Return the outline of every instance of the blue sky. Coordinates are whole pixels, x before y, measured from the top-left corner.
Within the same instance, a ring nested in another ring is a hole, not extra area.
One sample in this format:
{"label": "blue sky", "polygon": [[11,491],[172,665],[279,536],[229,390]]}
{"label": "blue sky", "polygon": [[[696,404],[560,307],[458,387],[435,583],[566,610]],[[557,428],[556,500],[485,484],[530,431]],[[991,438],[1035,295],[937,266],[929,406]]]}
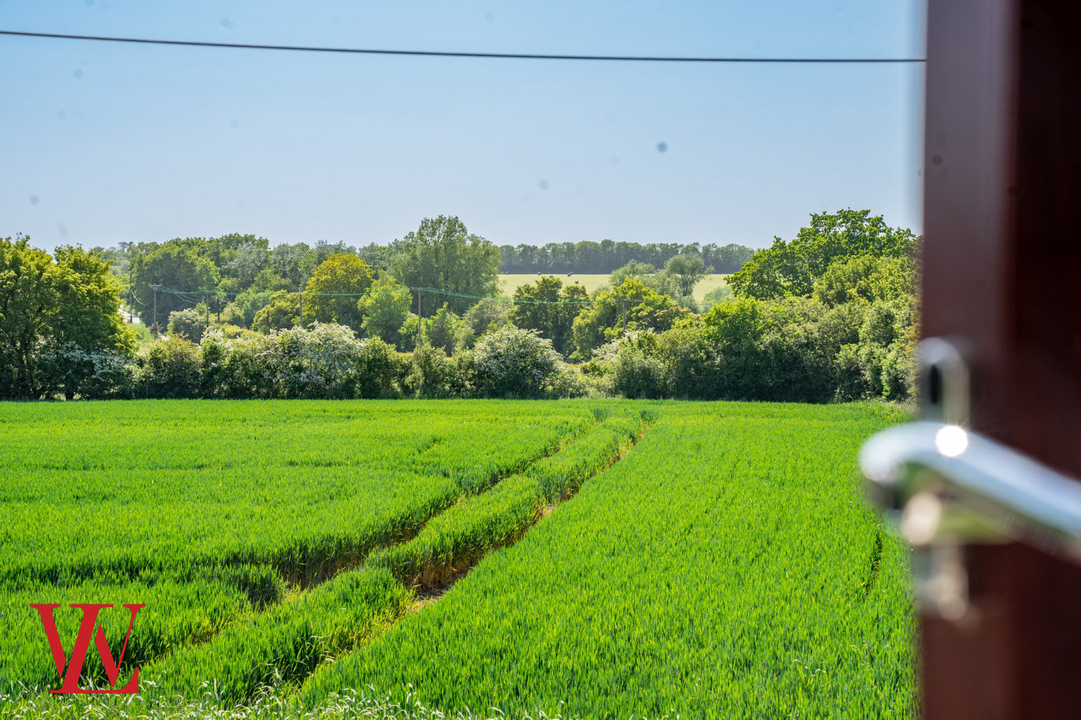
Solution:
{"label": "blue sky", "polygon": [[[422,217],[451,213],[496,244],[612,239],[629,241],[769,244],[775,234],[790,239],[812,212],[868,207],[891,223],[921,231],[922,65],[665,65],[374,57],[142,46],[0,37],[0,236],[27,233],[40,248],[75,242],[87,246],[242,232],[264,235],[271,243],[305,241],[388,242],[415,228]],[[532,53],[854,57],[923,57],[923,2],[905,0],[847,2],[814,0],[518,2],[201,2],[0,0],[0,29],[257,43]]]}

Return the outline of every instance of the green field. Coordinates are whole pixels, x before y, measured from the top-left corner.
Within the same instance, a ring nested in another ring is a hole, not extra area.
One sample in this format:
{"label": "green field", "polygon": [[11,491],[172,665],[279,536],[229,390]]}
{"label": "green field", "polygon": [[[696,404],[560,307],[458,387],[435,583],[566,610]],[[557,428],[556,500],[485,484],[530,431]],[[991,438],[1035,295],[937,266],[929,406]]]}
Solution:
{"label": "green field", "polygon": [[[609,283],[610,274],[581,274],[575,273],[569,276],[564,273],[552,275],[562,280],[566,284],[580,284],[590,293]],[[720,274],[709,274],[694,287],[693,297],[700,303],[708,293],[727,284],[728,275]],[[520,286],[537,281],[538,275],[534,274],[499,274],[500,290],[509,296]]]}
{"label": "green field", "polygon": [[[144,603],[123,663],[141,665],[140,707],[161,714],[221,710],[267,717],[310,712],[367,717],[386,701],[409,704],[409,712],[379,710],[377,717],[428,717],[417,706],[448,712],[567,717],[911,717],[915,714],[914,623],[903,550],[859,497],[854,454],[865,437],[903,417],[887,406],[585,401],[168,401],[0,405],[0,695],[26,717],[120,710],[123,700],[97,699],[64,705],[44,692],[60,682],[33,603],[55,603],[60,637],[70,644],[79,621],[67,603]],[[113,649],[123,641],[128,615],[102,616]],[[91,651],[86,682],[106,683],[104,669]]]}

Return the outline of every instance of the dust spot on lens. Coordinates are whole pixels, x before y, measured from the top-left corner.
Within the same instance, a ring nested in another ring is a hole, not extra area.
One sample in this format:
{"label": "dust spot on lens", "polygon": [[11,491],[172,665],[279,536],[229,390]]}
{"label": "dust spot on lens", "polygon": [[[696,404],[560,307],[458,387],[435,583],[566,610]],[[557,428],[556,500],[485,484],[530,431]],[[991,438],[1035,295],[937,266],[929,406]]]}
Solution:
{"label": "dust spot on lens", "polygon": [[57,120],[62,121],[66,119],[66,112],[62,110],[61,110],[56,113],[56,116]]}
{"label": "dust spot on lens", "polygon": [[35,194],[29,196],[29,201],[31,205],[35,205],[39,204],[40,198]]}
{"label": "dust spot on lens", "polygon": [[493,22],[495,18],[495,17],[494,13],[488,11],[485,15],[485,20],[488,22]]}
{"label": "dust spot on lens", "polygon": [[81,79],[83,76],[83,72],[81,69],[78,69],[74,70],[73,75],[76,79]]}
{"label": "dust spot on lens", "polygon": [[220,25],[224,28],[232,31],[235,27],[235,23],[225,16],[220,19]]}
{"label": "dust spot on lens", "polygon": [[236,118],[230,118],[229,123],[230,127],[234,128],[238,128],[240,123],[238,119]]}
{"label": "dust spot on lens", "polygon": [[65,223],[58,223],[57,228],[59,235],[64,238],[67,238],[68,234],[68,230]]}
{"label": "dust spot on lens", "polygon": [[657,151],[662,153],[667,151],[668,147],[667,143],[662,141],[657,144]]}
{"label": "dust spot on lens", "polygon": [[538,184],[539,188],[542,190],[547,190],[549,187],[549,182],[546,180],[542,179]]}

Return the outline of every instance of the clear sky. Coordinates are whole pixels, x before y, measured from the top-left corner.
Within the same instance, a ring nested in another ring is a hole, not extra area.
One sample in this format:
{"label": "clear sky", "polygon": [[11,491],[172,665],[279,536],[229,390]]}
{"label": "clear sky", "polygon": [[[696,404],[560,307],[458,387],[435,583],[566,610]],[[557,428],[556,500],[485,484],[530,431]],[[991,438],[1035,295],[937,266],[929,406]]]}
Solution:
{"label": "clear sky", "polygon": [[[126,45],[0,37],[0,236],[28,233],[37,247],[74,243],[90,246],[238,232],[265,235],[272,243],[304,241],[388,242],[417,227],[422,217],[451,213],[496,244],[591,240],[769,244],[775,234],[790,239],[812,212],[867,207],[893,225],[921,229],[922,65],[666,65],[357,56]],[[263,0],[148,2],[143,0],[0,0],[0,29],[254,43],[532,53],[844,57],[923,57],[924,5],[918,0],[713,0],[697,2],[669,0],[286,2]]]}

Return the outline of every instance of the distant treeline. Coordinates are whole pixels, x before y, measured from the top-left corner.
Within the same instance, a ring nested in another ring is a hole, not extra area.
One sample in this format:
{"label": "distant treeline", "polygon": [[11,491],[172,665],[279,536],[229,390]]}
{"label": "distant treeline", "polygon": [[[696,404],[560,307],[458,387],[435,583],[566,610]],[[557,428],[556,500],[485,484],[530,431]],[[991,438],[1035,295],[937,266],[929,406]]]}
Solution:
{"label": "distant treeline", "polygon": [[516,246],[504,245],[499,247],[502,257],[500,271],[504,273],[563,273],[608,274],[633,261],[650,265],[656,268],[663,267],[671,257],[687,254],[701,255],[708,272],[727,274],[736,272],[750,259],[754,252],[752,248],[736,244],[723,245],[690,243],[655,243],[643,244],[605,239],[599,242],[593,241],[550,243],[540,246],[521,244]]}
{"label": "distant treeline", "polygon": [[[28,238],[0,239],[0,398],[215,397],[566,397],[589,394],[637,397],[824,402],[868,398],[899,400],[912,397],[918,311],[918,237],[907,228],[892,228],[865,209],[816,214],[790,241],[780,239],[757,253],[700,304],[692,292],[708,270],[698,246],[644,246],[682,252],[658,267],[660,256],[644,254],[611,272],[607,284],[591,293],[573,280],[548,274],[516,288],[512,297],[498,297],[499,247],[469,232],[457,217],[424,218],[417,229],[391,244],[389,256],[327,243],[270,246],[266,239],[250,235],[176,239],[99,251],[60,246],[53,255],[31,246]],[[126,326],[119,313],[121,296],[143,322]]]}

